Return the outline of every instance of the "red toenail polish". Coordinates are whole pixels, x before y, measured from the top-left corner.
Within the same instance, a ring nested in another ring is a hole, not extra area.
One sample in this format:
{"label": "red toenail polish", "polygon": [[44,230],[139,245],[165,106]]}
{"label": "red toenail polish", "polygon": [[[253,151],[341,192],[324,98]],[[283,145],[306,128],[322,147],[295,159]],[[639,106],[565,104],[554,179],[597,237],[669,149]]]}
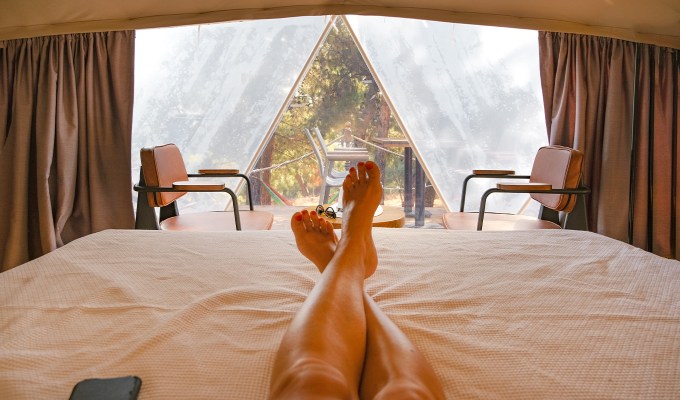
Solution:
{"label": "red toenail polish", "polygon": [[369,170],[373,168],[374,164],[371,162],[367,162],[365,165],[367,170],[368,168]]}
{"label": "red toenail polish", "polygon": [[301,221],[302,220],[302,216],[301,214],[297,214],[296,213],[295,218],[297,221]]}
{"label": "red toenail polish", "polygon": [[359,162],[358,165],[360,167],[365,165],[365,163],[363,162]]}

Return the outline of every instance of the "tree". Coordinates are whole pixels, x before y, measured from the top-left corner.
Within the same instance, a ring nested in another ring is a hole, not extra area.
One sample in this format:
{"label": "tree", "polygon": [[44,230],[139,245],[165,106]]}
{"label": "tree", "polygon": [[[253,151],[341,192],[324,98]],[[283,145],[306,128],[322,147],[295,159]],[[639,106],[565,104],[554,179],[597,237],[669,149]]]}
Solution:
{"label": "tree", "polygon": [[[276,140],[270,140],[255,169],[261,169],[295,160],[311,152],[312,148],[304,132],[304,128],[318,127],[328,143],[339,136],[347,121],[351,122],[355,135],[362,138],[384,137],[390,134],[404,136],[393,121],[389,107],[381,96],[369,69],[342,19],[337,19],[335,28],[330,33],[322,46],[307,75],[298,89],[293,104],[284,115],[274,134]],[[316,160],[311,156],[272,170],[269,177],[263,173],[256,176],[289,199],[310,195],[309,187],[320,187],[320,175]],[[258,199],[264,204],[271,204],[265,195]],[[374,158],[382,156],[371,149]],[[398,180],[401,174],[393,174]]]}

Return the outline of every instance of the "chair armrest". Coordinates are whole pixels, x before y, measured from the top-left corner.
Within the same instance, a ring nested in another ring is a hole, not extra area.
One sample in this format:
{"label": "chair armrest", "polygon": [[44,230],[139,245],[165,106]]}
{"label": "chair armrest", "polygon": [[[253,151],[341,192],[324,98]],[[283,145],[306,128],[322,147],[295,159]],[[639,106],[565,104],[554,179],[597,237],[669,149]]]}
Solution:
{"label": "chair armrest", "polygon": [[[217,183],[213,182],[208,184],[201,184],[191,181],[185,181],[181,182],[174,182],[172,187],[150,187],[134,185],[133,189],[138,192],[145,193],[168,192],[223,192],[231,196],[234,213],[235,225],[237,230],[241,231],[240,213],[237,198],[235,193],[223,183]],[[251,211],[252,209],[252,202],[251,204]],[[221,188],[217,188],[221,185]]]}
{"label": "chair armrest", "polygon": [[364,148],[357,148],[353,150],[348,149],[336,150],[330,150],[326,153],[328,154],[350,154],[348,155],[355,154],[368,154],[368,150]]}
{"label": "chair armrest", "polygon": [[224,182],[207,182],[185,181],[179,181],[177,182],[173,182],[172,187],[177,190],[182,191],[192,191],[196,190],[205,191],[223,191],[225,187]]}
{"label": "chair armrest", "polygon": [[[581,187],[573,189],[552,189],[551,185],[542,183],[513,185],[509,183],[504,184],[498,184],[498,187],[489,189],[482,195],[479,212],[477,230],[482,230],[484,215],[488,196],[494,193],[537,193],[560,194],[577,194],[585,195],[590,193],[590,188]],[[500,185],[504,185],[506,187],[501,189]]]}
{"label": "chair armrest", "polygon": [[516,171],[512,170],[506,170],[486,169],[476,169],[472,171],[473,175],[514,175]]}
{"label": "chair armrest", "polygon": [[[140,193],[153,193],[176,192],[224,192],[230,195],[234,199],[236,199],[235,193],[225,185],[220,189],[214,186],[214,182],[208,185],[204,185],[196,184],[192,181],[186,181],[187,183],[191,183],[192,185],[185,186],[181,188],[171,187],[155,187],[141,186],[137,184],[133,185],[133,190]],[[180,181],[175,183],[181,183]]]}
{"label": "chair armrest", "polygon": [[360,151],[352,152],[336,152],[332,151],[327,153],[326,158],[330,161],[368,161],[369,157],[368,152],[358,152]]}
{"label": "chair armrest", "polygon": [[550,184],[531,182],[516,183],[512,182],[501,182],[496,185],[498,189],[502,190],[519,191],[548,191],[552,190],[552,185]]}
{"label": "chair armrest", "polygon": [[239,174],[239,169],[200,169],[199,168],[198,173],[202,175],[232,175]]}
{"label": "chair armrest", "polygon": [[[473,170],[473,174],[469,175],[465,177],[462,186],[461,201],[460,208],[460,212],[464,212],[465,202],[468,182],[472,179],[479,178],[490,178],[517,179],[530,179],[530,175],[514,175],[514,171],[510,170]],[[510,171],[510,174],[505,173]]]}
{"label": "chair armrest", "polygon": [[200,169],[198,174],[193,173],[188,175],[188,177],[193,178],[215,178],[219,177],[232,178],[241,178],[245,180],[247,188],[248,200],[249,207],[251,211],[254,210],[252,196],[252,192],[250,179],[244,174],[240,173],[238,169]]}

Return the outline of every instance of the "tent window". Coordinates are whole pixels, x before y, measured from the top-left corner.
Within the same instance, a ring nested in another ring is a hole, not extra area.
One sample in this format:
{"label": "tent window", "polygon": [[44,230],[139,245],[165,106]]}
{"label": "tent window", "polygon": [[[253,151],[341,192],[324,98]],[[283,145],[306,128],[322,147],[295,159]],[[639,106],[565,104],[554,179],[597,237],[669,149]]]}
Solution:
{"label": "tent window", "polygon": [[[234,167],[244,170],[268,168],[304,156],[305,128],[321,125],[328,141],[338,135],[346,122],[350,121],[355,132],[369,138],[382,128],[390,136],[407,138],[426,171],[437,199],[435,205],[455,209],[459,204],[461,179],[473,168],[505,168],[527,174],[537,148],[547,143],[539,81],[537,32],[394,18],[349,16],[340,18],[312,17],[255,21],[143,31],[137,33],[135,117],[133,131],[133,165],[139,165],[136,150],[143,146],[169,142],[178,143],[186,156],[189,170],[204,167]],[[312,157],[274,169],[267,179],[267,191],[289,200],[312,199],[319,195],[312,176],[319,171]],[[391,193],[399,199],[403,158],[385,152]],[[316,80],[325,72],[328,80],[345,80],[341,83],[315,83],[342,89],[318,99],[320,91],[304,79],[311,68]],[[526,196],[497,198],[490,206],[495,211],[518,211],[526,202]],[[329,58],[329,44],[348,53],[342,55],[352,67],[320,65],[319,57]],[[366,127],[367,107],[384,107],[389,119]],[[482,189],[473,185],[470,200],[477,198]],[[197,209],[216,206],[196,203]],[[349,38],[352,45],[337,47]],[[216,198],[216,204],[224,204],[224,198]]]}
{"label": "tent window", "polygon": [[[537,35],[535,31],[380,17],[348,17],[349,23],[366,53],[393,104],[394,108],[444,202],[451,210],[459,207],[461,180],[475,168],[503,168],[528,173],[538,147],[547,144],[547,139],[540,86]],[[528,196],[492,197],[492,208],[497,211],[519,211]],[[476,207],[482,190],[481,186],[471,186],[470,207]]]}
{"label": "tent window", "polygon": [[[173,142],[181,148],[188,171],[196,171],[200,168],[237,168],[246,171],[276,119],[307,60],[327,26],[330,17],[303,17],[287,19],[264,20],[137,31],[136,39],[135,78],[135,95],[132,148],[133,181],[139,177],[139,148]],[[224,195],[183,196],[181,210],[202,209],[220,209],[225,203]]]}

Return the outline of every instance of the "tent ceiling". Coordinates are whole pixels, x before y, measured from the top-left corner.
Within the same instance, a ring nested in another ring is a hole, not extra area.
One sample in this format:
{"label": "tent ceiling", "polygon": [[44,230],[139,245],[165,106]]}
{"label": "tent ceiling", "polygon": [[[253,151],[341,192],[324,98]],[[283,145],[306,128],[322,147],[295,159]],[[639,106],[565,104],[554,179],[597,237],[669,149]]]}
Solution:
{"label": "tent ceiling", "polygon": [[527,0],[417,0],[255,0],[205,0],[197,1],[175,0],[3,0],[0,15],[0,39],[6,39],[68,33],[125,29],[134,29],[236,20],[289,17],[307,15],[349,14],[393,16],[477,24],[599,35],[680,48],[680,2],[676,0]]}

